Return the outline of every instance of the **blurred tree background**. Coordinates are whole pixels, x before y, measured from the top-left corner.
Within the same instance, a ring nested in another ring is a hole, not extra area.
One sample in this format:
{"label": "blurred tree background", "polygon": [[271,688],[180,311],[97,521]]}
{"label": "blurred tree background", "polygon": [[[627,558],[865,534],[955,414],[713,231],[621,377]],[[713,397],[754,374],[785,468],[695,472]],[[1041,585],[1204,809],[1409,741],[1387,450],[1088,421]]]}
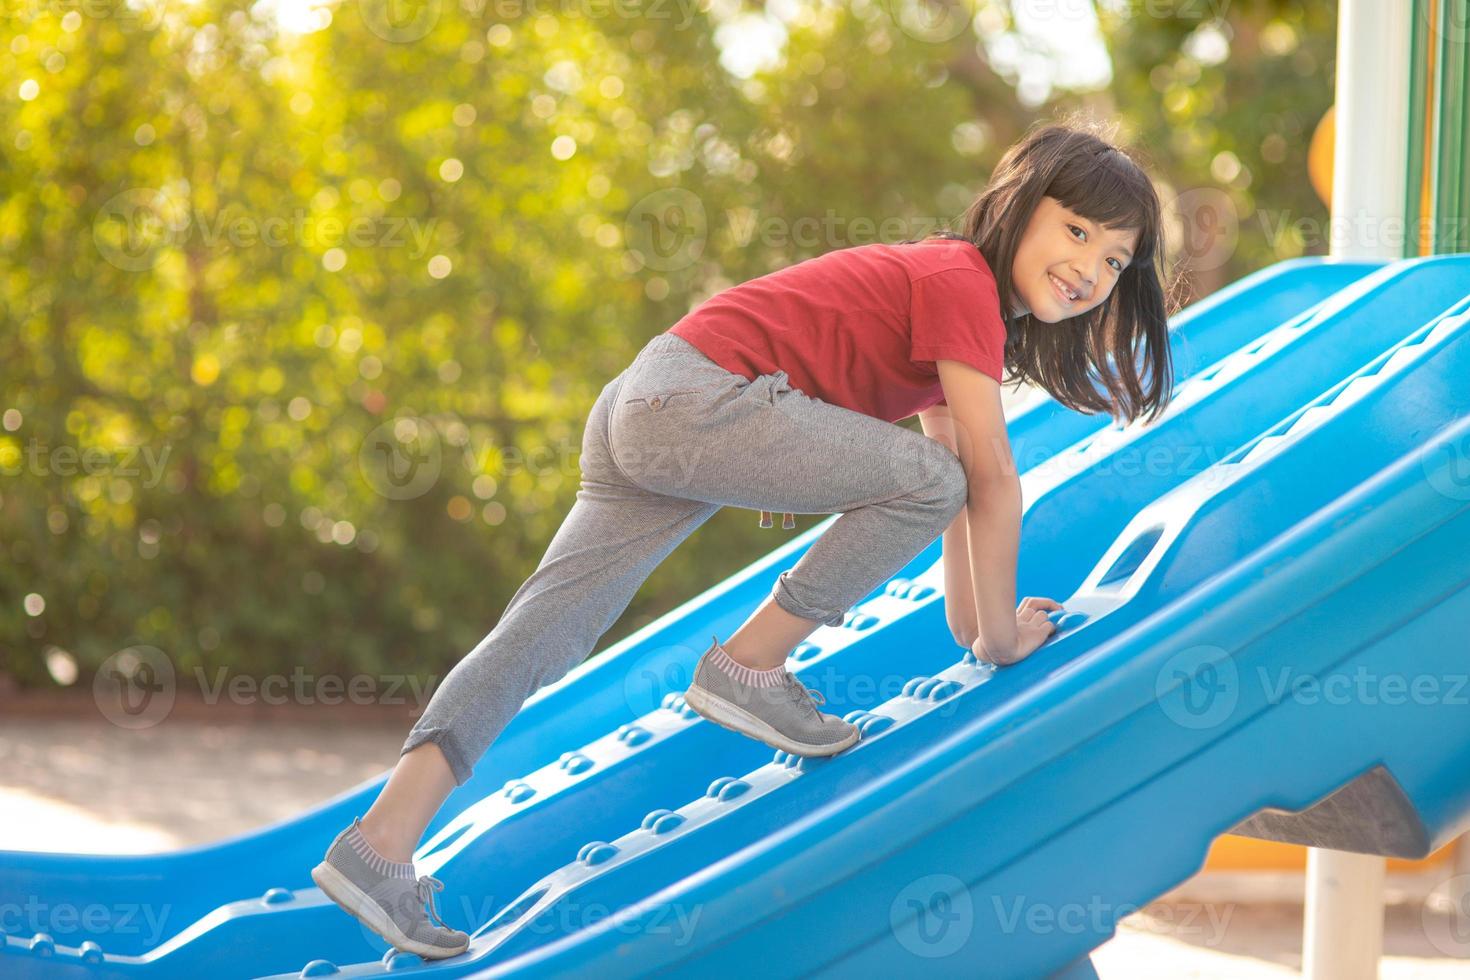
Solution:
{"label": "blurred tree background", "polygon": [[[0,674],[26,687],[84,683],[109,655],[136,643],[165,650],[181,673],[445,671],[482,637],[540,557],[575,496],[583,422],[596,395],[646,341],[716,290],[834,248],[915,237],[956,220],[1006,148],[1031,122],[1081,108],[1116,121],[1178,212],[1171,259],[1197,297],[1276,260],[1327,250],[1300,222],[1327,219],[1306,178],[1307,140],[1332,100],[1335,6],[1330,0],[854,0],[758,4],[729,0],[355,0],[332,4],[217,0],[6,0],[0,58]],[[727,508],[661,566],[603,642],[604,646],[767,553],[791,532],[757,530],[755,513]],[[1059,43],[1085,33],[1090,49]]]}

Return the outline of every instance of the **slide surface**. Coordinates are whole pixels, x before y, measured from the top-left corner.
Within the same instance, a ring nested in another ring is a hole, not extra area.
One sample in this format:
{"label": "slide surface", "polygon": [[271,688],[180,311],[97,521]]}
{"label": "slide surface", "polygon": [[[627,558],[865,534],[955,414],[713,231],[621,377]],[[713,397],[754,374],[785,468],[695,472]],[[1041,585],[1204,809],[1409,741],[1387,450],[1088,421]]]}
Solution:
{"label": "slide surface", "polygon": [[841,627],[821,627],[793,653],[790,668],[865,733],[857,746],[831,759],[792,758],[702,720],[681,696],[710,633],[729,634],[829,521],[603,652],[534,696],[441,810],[416,858],[418,872],[442,878],[441,915],[474,936],[465,955],[433,963],[395,952],[320,894],[307,876],[335,832],[369,805],[381,777],[296,818],[209,846],[159,855],[116,857],[0,852],[0,976],[360,976],[407,968],[448,976],[699,975],[822,975],[1087,976],[1087,953],[1111,936],[1117,920],[1197,871],[1213,838],[1228,830],[1412,857],[1430,853],[1470,823],[1470,716],[1452,685],[1470,597],[1470,256],[1380,264],[1298,259],[1263,270],[1181,312],[1171,324],[1178,381],[1175,403],[1155,425],[1118,428],[1039,399],[1009,420],[1025,501],[1018,592],[1062,600],[1056,636],[1026,662],[996,671],[954,646],[944,622],[938,541],[851,611]]}

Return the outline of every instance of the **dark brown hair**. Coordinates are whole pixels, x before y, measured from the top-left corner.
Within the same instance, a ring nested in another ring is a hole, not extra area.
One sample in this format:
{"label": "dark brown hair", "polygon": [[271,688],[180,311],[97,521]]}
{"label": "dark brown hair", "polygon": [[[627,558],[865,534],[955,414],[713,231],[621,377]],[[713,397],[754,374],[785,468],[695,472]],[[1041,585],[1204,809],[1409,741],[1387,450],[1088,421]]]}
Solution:
{"label": "dark brown hair", "polygon": [[[1167,320],[1174,310],[1167,303],[1161,270],[1164,250],[1161,206],[1150,178],[1129,154],[1098,134],[1099,124],[1085,120],[1080,123],[1037,122],[1002,157],[985,188],[960,219],[961,232],[939,231],[926,236],[969,240],[978,248],[995,276],[1007,330],[1005,377],[1039,385],[1068,408],[1089,414],[1105,412],[1128,423],[1147,412],[1146,423],[1161,414],[1172,396],[1173,370]],[[1085,313],[1050,324],[1038,320],[1030,313],[1012,316],[1014,291],[1011,276],[1014,258],[1035,208],[1046,195],[1073,211],[1112,230],[1138,230],[1136,250],[1106,301]]]}

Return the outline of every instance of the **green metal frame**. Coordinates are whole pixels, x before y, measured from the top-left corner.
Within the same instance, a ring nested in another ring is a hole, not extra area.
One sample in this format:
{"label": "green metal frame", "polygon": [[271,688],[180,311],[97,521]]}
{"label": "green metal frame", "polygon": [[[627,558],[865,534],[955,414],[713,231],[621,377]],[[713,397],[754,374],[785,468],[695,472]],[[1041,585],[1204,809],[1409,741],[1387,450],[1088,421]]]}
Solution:
{"label": "green metal frame", "polygon": [[[1407,230],[1403,253],[1405,257],[1418,256],[1421,239],[1421,206],[1427,174],[1431,234],[1428,242],[1430,254],[1470,252],[1470,117],[1470,0],[1438,0],[1437,6],[1430,0],[1411,0],[1412,13],[1405,214]],[[1436,71],[1432,79],[1428,69],[1432,46]],[[1434,98],[1426,114],[1425,98],[1432,85]]]}
{"label": "green metal frame", "polygon": [[1470,190],[1467,186],[1467,131],[1467,88],[1470,84],[1470,59],[1466,56],[1470,45],[1470,0],[1439,0],[1439,81],[1436,102],[1438,131],[1436,140],[1438,155],[1435,178],[1436,251],[1444,253],[1470,251],[1470,230],[1465,227],[1470,210]]}
{"label": "green metal frame", "polygon": [[1424,146],[1426,119],[1423,106],[1428,82],[1427,71],[1429,44],[1429,22],[1430,0],[1411,0],[1412,13],[1407,148],[1405,220],[1407,226],[1402,255],[1406,258],[1419,256],[1420,238],[1419,226],[1424,185]]}

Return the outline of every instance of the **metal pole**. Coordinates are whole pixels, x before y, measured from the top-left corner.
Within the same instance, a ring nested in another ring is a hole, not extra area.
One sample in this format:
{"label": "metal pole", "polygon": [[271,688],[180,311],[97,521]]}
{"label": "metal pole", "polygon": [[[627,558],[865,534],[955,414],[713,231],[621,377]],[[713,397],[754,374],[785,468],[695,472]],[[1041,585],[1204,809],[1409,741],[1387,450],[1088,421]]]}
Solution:
{"label": "metal pole", "polygon": [[1333,178],[1331,255],[1347,258],[1402,258],[1403,252],[1409,119],[1409,82],[1412,57],[1410,28],[1420,5],[1409,0],[1342,0],[1339,9]]}
{"label": "metal pole", "polygon": [[[1342,0],[1339,7],[1331,254],[1342,257],[1399,259],[1405,252],[1409,116],[1412,26],[1420,5],[1411,0]],[[1376,980],[1382,951],[1384,859],[1379,856],[1313,848],[1308,849],[1303,938],[1303,976],[1309,980]]]}

